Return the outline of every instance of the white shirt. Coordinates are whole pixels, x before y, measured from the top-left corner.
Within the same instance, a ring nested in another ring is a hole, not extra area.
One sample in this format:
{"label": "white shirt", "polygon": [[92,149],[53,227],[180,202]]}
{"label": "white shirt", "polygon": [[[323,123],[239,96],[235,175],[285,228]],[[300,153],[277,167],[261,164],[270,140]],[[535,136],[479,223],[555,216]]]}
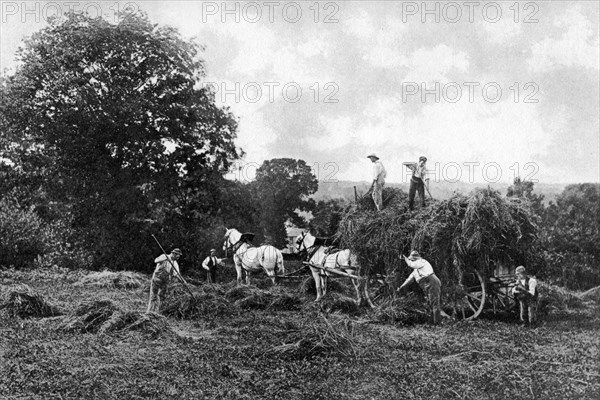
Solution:
{"label": "white shirt", "polygon": [[209,263],[212,257],[213,261],[213,266],[215,266],[220,263],[223,259],[220,259],[214,256],[210,256],[206,257],[202,264],[202,267],[207,270],[209,270]]}
{"label": "white shirt", "polygon": [[422,258],[420,258],[413,261],[409,260],[407,262],[408,266],[414,269],[407,280],[414,278],[417,283],[422,279],[434,273],[433,269],[430,263]]}
{"label": "white shirt", "polygon": [[382,184],[386,181],[385,180],[387,174],[385,169],[382,163],[378,160],[373,163],[373,181],[377,180],[377,183]]}
{"label": "white shirt", "polygon": [[423,163],[423,166],[420,162],[414,167],[413,172],[413,176],[414,176],[423,180],[429,180],[429,177],[427,177],[427,170],[425,165]]}
{"label": "white shirt", "polygon": [[[529,293],[533,296],[535,295],[535,290],[537,285],[537,281],[534,277],[529,277],[529,285],[528,289]],[[524,288],[526,284],[526,279],[518,279],[517,282],[521,284]],[[517,286],[514,286],[512,290],[515,295],[516,291]]]}
{"label": "white shirt", "polygon": [[[155,261],[154,261],[157,265],[155,269],[155,272],[163,269],[169,273],[169,275],[173,273],[172,269],[173,265],[179,275],[180,270],[177,261],[173,260],[172,260],[170,256],[167,256],[164,254],[155,259]],[[167,260],[171,259],[171,263]]]}

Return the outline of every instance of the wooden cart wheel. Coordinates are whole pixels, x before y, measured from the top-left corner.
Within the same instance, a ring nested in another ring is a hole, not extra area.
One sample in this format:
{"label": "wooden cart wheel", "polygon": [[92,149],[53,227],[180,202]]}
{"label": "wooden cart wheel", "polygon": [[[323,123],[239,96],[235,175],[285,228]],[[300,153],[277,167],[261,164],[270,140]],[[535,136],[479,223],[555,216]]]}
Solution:
{"label": "wooden cart wheel", "polygon": [[450,309],[453,317],[457,319],[468,320],[472,320],[476,318],[480,315],[484,308],[486,300],[486,290],[484,281],[480,273],[474,269],[467,269],[462,275],[459,285],[451,286],[450,293],[445,296],[444,309]]}
{"label": "wooden cart wheel", "polygon": [[390,288],[386,281],[386,277],[382,275],[377,274],[367,278],[364,284],[364,293],[365,299],[368,305],[373,308],[379,305],[388,300],[392,297],[392,293]]}

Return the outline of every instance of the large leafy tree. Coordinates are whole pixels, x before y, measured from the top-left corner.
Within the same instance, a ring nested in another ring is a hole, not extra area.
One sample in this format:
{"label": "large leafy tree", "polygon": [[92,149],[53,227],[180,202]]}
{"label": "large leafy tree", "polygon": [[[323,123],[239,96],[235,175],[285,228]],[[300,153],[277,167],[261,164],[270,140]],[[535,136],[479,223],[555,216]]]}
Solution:
{"label": "large leafy tree", "polygon": [[549,205],[544,216],[542,235],[546,247],[550,270],[550,277],[557,279],[557,283],[576,289],[585,289],[600,285],[600,233],[600,184],[585,183],[567,186],[561,194],[557,197],[556,202]]}
{"label": "large leafy tree", "polygon": [[311,220],[309,226],[310,230],[314,235],[322,237],[329,237],[333,236],[337,233],[340,222],[348,206],[347,202],[343,199],[330,199],[328,200],[322,200],[317,202],[312,213],[313,218]]}
{"label": "large leafy tree", "polygon": [[0,123],[3,134],[0,143],[0,157],[11,161],[10,174],[15,186],[29,186],[28,193],[60,207],[71,215],[78,236],[96,255],[96,263],[113,267],[131,266],[142,262],[138,254],[152,245],[146,230],[162,228],[163,232],[189,230],[216,222],[222,195],[220,184],[232,161],[241,156],[234,143],[237,124],[231,113],[214,105],[214,94],[199,84],[204,75],[204,64],[199,58],[201,47],[193,42],[183,40],[175,29],[153,25],[145,15],[130,15],[117,24],[71,12],[63,23],[50,26],[29,38],[17,54],[21,65],[13,76],[3,78],[0,105]]}
{"label": "large leafy tree", "polygon": [[266,160],[257,170],[256,179],[252,184],[254,195],[260,210],[259,221],[261,232],[269,242],[278,247],[284,247],[286,235],[285,226],[286,221],[299,225],[304,225],[305,221],[298,213],[298,211],[312,211],[316,202],[308,197],[318,190],[318,180],[305,161],[286,158]]}

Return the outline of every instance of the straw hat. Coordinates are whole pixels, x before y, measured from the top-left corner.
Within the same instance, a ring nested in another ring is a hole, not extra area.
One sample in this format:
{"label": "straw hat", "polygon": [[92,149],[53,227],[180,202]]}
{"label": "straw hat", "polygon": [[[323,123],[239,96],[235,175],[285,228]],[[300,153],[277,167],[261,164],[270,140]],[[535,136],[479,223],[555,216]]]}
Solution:
{"label": "straw hat", "polygon": [[180,249],[178,248],[174,248],[176,249],[173,249],[171,253],[173,254],[182,255],[182,253]]}
{"label": "straw hat", "polygon": [[368,155],[367,158],[372,158],[379,159],[379,157],[374,153],[372,153]]}
{"label": "straw hat", "polygon": [[524,266],[519,266],[515,269],[515,273],[517,273],[526,274],[526,270]]}
{"label": "straw hat", "polygon": [[415,259],[421,258],[420,254],[416,251],[412,251],[409,256],[408,259],[412,261],[417,260]]}

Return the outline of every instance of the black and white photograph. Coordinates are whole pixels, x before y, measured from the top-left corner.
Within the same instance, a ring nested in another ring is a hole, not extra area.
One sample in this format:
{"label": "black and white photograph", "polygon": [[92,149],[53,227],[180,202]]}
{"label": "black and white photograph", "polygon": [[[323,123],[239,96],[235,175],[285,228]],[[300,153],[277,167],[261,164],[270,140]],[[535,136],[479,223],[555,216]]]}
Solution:
{"label": "black and white photograph", "polygon": [[594,0],[403,1],[399,0],[289,0],[0,1],[0,399],[142,399],[295,400],[600,399],[600,1]]}

